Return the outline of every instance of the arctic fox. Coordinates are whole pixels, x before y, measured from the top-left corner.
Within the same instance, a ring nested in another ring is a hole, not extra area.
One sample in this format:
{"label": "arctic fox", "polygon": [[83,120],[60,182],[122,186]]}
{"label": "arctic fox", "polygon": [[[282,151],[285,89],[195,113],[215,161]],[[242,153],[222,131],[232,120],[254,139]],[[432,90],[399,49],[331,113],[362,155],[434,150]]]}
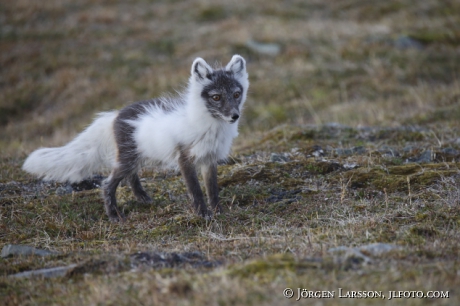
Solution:
{"label": "arctic fox", "polygon": [[158,167],[179,169],[185,181],[195,212],[204,217],[210,216],[197,176],[196,169],[200,169],[204,180],[208,200],[213,212],[220,212],[217,179],[217,162],[227,158],[234,138],[238,135],[237,127],[243,105],[246,100],[249,84],[244,57],[235,54],[225,68],[214,69],[201,58],[195,59],[191,67],[191,75],[186,90],[175,97],[165,97],[137,102],[118,111],[100,113],[90,126],[65,146],[56,148],[41,148],[33,152],[25,161],[23,169],[44,179],[65,182],[78,182],[97,172],[110,169],[111,173],[102,185],[106,213],[111,221],[123,221],[125,217],[117,207],[115,194],[120,181],[124,179],[128,182],[137,200],[147,203],[153,202],[141,185],[137,174],[142,166],[151,165]]}

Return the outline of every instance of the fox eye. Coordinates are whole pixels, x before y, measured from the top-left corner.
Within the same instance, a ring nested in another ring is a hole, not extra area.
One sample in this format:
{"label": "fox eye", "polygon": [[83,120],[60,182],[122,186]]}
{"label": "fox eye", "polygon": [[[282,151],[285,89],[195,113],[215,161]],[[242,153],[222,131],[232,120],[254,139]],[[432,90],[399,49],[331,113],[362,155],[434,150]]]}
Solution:
{"label": "fox eye", "polygon": [[235,92],[233,95],[234,98],[237,99],[240,97],[241,93],[239,92]]}
{"label": "fox eye", "polygon": [[221,97],[220,95],[213,95],[212,98],[214,101],[220,101]]}

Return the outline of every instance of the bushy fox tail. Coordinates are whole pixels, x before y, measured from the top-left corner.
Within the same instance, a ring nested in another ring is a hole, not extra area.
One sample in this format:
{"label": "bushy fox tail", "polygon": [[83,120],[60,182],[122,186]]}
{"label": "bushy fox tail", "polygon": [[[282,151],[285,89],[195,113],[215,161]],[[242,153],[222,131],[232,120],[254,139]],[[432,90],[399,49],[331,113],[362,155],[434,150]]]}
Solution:
{"label": "bushy fox tail", "polygon": [[46,180],[53,180],[63,182],[67,181],[71,183],[78,182],[92,175],[97,172],[112,168],[116,160],[116,144],[113,129],[113,124],[118,112],[113,111],[99,114],[95,121],[74,139],[65,146],[54,148],[41,148],[33,152],[26,160],[22,168],[29,173],[36,175]]}

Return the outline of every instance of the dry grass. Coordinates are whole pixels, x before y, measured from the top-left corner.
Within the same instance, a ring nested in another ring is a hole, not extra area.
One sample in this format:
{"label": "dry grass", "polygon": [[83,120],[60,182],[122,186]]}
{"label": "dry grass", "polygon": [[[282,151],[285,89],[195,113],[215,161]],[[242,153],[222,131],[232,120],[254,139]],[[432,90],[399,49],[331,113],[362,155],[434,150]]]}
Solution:
{"label": "dry grass", "polygon": [[[138,1],[20,1],[0,2],[0,245],[21,243],[62,253],[48,258],[20,257],[0,259],[0,301],[7,305],[130,305],[134,304],[189,305],[278,305],[295,303],[282,297],[282,290],[287,287],[315,290],[390,290],[449,290],[451,298],[435,300],[438,305],[452,305],[460,303],[459,284],[460,173],[459,168],[460,130],[460,5],[455,1],[386,1],[378,3],[355,0],[337,1]],[[58,184],[42,184],[19,169],[26,155],[39,146],[63,145],[90,123],[95,113],[178,89],[187,81],[192,60],[199,55],[211,62],[226,62],[237,51],[247,59],[251,88],[234,153],[235,164],[219,167],[222,203],[228,212],[207,223],[190,212],[184,185],[176,174],[144,171],[145,186],[156,204],[151,206],[136,203],[127,187],[120,188],[118,198],[129,220],[123,224],[110,224],[105,216],[98,189],[57,196]],[[199,252],[211,261],[222,263],[217,267],[130,268],[130,254],[154,250],[161,252]],[[403,247],[385,255],[372,257],[372,264],[330,254],[328,249],[340,246],[357,246],[376,242],[391,243]],[[80,271],[57,279],[13,279],[7,275],[34,269],[67,265],[77,263]],[[281,53],[274,57],[257,53],[245,44],[250,39],[280,45]],[[315,304],[382,304],[381,300],[334,299],[314,299]],[[392,304],[423,305],[427,299],[393,299]],[[271,152],[288,156],[288,163],[270,163]],[[405,163],[426,153],[433,155],[429,163]],[[324,156],[314,158],[315,145],[325,150]],[[400,154],[391,157],[383,151],[392,149]],[[368,126],[382,126],[378,129],[359,128]]]}

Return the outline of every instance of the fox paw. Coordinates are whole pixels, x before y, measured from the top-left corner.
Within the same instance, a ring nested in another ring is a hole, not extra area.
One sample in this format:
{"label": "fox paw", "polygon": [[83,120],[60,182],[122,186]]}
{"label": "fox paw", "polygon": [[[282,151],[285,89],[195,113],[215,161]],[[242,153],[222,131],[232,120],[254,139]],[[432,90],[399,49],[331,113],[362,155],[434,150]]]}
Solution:
{"label": "fox paw", "polygon": [[212,209],[212,214],[215,215],[219,215],[224,213],[224,211],[220,205],[218,205],[213,208]]}
{"label": "fox paw", "polygon": [[117,210],[118,211],[112,212],[108,215],[108,217],[110,222],[114,223],[118,223],[118,222],[122,223],[126,221],[126,219],[125,215],[121,212]]}
{"label": "fox paw", "polygon": [[138,201],[145,204],[152,204],[153,202],[152,198],[146,194],[142,195],[137,195],[136,197],[137,201]]}

